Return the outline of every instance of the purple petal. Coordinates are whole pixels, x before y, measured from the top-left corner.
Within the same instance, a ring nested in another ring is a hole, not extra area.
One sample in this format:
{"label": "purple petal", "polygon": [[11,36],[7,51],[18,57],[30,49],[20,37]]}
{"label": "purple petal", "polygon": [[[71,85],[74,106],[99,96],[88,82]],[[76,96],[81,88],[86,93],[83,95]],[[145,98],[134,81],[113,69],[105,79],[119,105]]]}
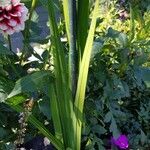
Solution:
{"label": "purple petal", "polygon": [[127,137],[124,135],[120,135],[116,140],[113,136],[112,139],[112,143],[122,149],[127,149],[129,146]]}

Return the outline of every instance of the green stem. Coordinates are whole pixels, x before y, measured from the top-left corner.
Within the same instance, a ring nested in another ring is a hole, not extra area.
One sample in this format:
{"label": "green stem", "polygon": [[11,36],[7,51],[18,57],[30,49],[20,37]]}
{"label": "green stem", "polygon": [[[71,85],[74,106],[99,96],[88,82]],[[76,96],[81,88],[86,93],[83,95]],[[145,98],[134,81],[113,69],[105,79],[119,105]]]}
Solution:
{"label": "green stem", "polygon": [[30,9],[28,23],[27,21],[26,28],[24,33],[24,37],[25,41],[24,39],[25,42],[23,48],[22,54],[21,55],[20,64],[22,64],[24,56],[25,52],[24,54],[25,50],[24,52],[25,46],[27,44],[29,44],[29,35],[30,31],[31,21],[34,9],[35,9],[36,5],[38,0],[32,0],[31,8]]}
{"label": "green stem", "polygon": [[70,76],[70,80],[72,92],[73,97],[75,97],[77,82],[77,67],[78,69],[77,64],[78,64],[77,59],[76,41],[76,34],[77,36],[76,31],[76,2],[75,0],[71,0],[67,3],[69,3],[69,7],[70,13],[69,18],[70,22],[69,26],[70,24],[69,30],[70,28],[70,32],[67,34],[71,34],[69,35],[70,39],[69,44],[70,45],[69,56],[69,64]]}
{"label": "green stem", "polygon": [[12,48],[10,35],[8,35],[8,41],[9,49],[12,53]]}
{"label": "green stem", "polygon": [[[8,57],[8,62],[12,69],[15,73],[18,78],[20,78],[20,76],[14,65],[14,63],[13,65],[9,58]],[[9,49],[14,55],[16,55],[12,50],[11,38],[9,34],[7,37],[8,41]]]}
{"label": "green stem", "polygon": [[134,12],[132,2],[130,5],[130,41],[131,43],[134,39],[135,35],[135,23]]}
{"label": "green stem", "polygon": [[7,38],[9,50],[16,56],[16,54],[17,53],[13,52],[12,47],[11,38],[9,34],[7,37]]}

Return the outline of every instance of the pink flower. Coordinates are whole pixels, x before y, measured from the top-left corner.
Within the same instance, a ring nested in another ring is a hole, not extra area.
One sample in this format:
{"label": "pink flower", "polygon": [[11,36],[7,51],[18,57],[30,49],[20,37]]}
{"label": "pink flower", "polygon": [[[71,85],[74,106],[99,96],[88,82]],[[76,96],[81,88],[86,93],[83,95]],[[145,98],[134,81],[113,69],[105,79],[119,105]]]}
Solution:
{"label": "pink flower", "polygon": [[2,30],[2,32],[10,35],[14,33],[14,32],[18,32],[22,30],[24,30],[25,26],[25,22],[27,19],[28,10],[24,5],[23,3],[20,3],[20,0],[10,0],[10,3],[8,0],[8,3],[4,5],[0,5],[0,30]]}

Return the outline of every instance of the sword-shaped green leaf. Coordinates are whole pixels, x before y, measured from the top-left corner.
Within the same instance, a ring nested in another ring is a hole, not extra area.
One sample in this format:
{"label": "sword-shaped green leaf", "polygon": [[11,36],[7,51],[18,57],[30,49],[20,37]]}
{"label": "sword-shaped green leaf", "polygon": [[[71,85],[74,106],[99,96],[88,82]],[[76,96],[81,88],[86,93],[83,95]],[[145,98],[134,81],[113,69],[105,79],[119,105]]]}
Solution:
{"label": "sword-shaped green leaf", "polygon": [[91,52],[92,52],[92,48],[94,36],[96,24],[98,8],[99,4],[99,0],[96,0],[95,5],[94,11],[93,12],[93,16],[89,32],[86,43],[84,51],[83,56],[80,67],[79,73],[79,77],[78,81],[77,90],[75,101],[75,106],[76,116],[78,120],[77,120],[76,124],[76,128],[77,138],[76,136],[77,148],[75,149],[79,150],[80,148],[81,137],[82,119],[83,110],[85,95],[87,80],[89,67]]}

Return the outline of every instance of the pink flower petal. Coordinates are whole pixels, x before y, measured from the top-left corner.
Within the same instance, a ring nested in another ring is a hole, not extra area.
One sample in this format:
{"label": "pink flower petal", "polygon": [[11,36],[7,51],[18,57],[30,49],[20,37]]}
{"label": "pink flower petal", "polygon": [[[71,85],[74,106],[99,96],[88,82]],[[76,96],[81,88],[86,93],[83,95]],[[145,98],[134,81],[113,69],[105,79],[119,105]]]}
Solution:
{"label": "pink flower petal", "polygon": [[11,16],[9,16],[5,14],[2,16],[7,19],[11,19]]}
{"label": "pink flower petal", "polygon": [[4,23],[0,23],[0,29],[3,30],[7,30],[8,28],[8,26]]}
{"label": "pink flower petal", "polygon": [[25,22],[28,18],[28,10],[24,5],[23,3],[20,3],[20,0],[7,0],[10,2],[8,3],[9,2],[5,3],[8,5],[0,6],[0,30],[2,30],[2,32],[9,34],[13,34],[14,32],[18,32],[22,30],[24,30],[25,26]]}
{"label": "pink flower petal", "polygon": [[6,33],[10,35],[14,33],[15,32],[12,28],[8,28],[8,29],[4,31]]}
{"label": "pink flower petal", "polygon": [[8,11],[10,11],[12,9],[12,5],[9,5],[4,8]]}
{"label": "pink flower petal", "polygon": [[0,17],[0,21],[1,21],[5,18],[2,17]]}
{"label": "pink flower petal", "polygon": [[17,25],[17,21],[12,19],[10,21],[9,19],[8,25],[12,27],[15,27]]}

